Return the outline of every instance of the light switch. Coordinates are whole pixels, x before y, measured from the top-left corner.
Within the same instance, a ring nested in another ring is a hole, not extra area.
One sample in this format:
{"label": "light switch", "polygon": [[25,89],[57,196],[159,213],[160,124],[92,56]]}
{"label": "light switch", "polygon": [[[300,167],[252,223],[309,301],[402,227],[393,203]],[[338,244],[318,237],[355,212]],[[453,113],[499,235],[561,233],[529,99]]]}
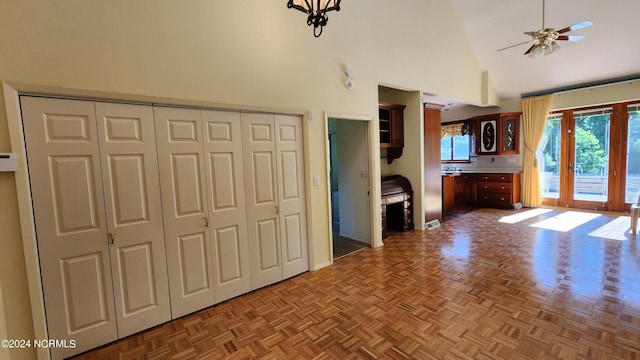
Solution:
{"label": "light switch", "polygon": [[0,172],[12,172],[17,170],[17,158],[15,153],[0,153]]}
{"label": "light switch", "polygon": [[313,184],[314,186],[318,186],[320,185],[320,181],[319,176],[315,175],[313,177]]}

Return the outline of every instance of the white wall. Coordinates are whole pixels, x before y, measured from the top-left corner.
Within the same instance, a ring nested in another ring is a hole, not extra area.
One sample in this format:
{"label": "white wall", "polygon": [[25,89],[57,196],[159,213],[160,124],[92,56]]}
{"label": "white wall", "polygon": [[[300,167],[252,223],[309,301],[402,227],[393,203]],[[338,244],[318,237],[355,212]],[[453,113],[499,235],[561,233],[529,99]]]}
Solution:
{"label": "white wall", "polygon": [[555,94],[552,104],[552,110],[559,110],[598,105],[620,102],[632,101],[640,99],[640,80],[633,80],[585,88],[562,92]]}

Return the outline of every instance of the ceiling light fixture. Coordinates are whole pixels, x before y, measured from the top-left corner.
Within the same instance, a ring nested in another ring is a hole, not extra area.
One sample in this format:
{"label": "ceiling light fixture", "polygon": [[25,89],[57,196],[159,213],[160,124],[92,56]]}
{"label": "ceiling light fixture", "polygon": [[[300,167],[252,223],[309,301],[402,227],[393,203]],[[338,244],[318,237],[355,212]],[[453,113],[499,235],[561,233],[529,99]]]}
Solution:
{"label": "ceiling light fixture", "polygon": [[340,4],[341,0],[288,0],[287,7],[289,8],[293,8],[308,14],[307,23],[309,26],[314,25],[314,36],[318,37],[322,34],[323,27],[327,24],[328,20],[326,13],[333,10],[340,11]]}
{"label": "ceiling light fixture", "polygon": [[533,31],[525,32],[525,34],[531,36],[531,40],[527,41],[500,49],[498,51],[509,49],[513,47],[529,43],[533,43],[533,45],[523,54],[532,56],[538,53],[543,53],[546,55],[560,48],[556,42],[557,41],[581,41],[585,36],[577,35],[563,35],[564,33],[584,28],[593,25],[593,22],[587,20],[559,30],[555,30],[554,28],[547,28],[545,25],[545,0],[542,0],[542,28],[537,31]]}

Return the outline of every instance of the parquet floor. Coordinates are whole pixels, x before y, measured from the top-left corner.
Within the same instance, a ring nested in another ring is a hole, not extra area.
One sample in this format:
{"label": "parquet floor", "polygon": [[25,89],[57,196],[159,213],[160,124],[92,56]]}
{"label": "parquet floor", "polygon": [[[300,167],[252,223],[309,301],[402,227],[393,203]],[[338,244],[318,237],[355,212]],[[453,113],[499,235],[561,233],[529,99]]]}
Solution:
{"label": "parquet floor", "polygon": [[612,213],[598,216],[584,222],[580,215],[553,210],[527,218],[530,208],[518,211],[479,209],[450,217],[436,230],[390,234],[383,247],[364,249],[336,260],[333,266],[310,272],[256,291],[81,355],[78,359],[518,359],[640,359],[640,250],[634,236],[629,235],[628,218]]}

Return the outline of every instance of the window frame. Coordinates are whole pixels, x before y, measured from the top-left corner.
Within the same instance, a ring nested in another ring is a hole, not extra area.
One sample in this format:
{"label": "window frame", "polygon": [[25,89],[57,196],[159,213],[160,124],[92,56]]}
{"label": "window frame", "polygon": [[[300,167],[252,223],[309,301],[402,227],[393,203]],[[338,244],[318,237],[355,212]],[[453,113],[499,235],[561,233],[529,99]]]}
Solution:
{"label": "window frame", "polygon": [[[454,143],[455,136],[449,136],[451,152],[447,160],[442,159],[442,140],[445,140],[441,138],[441,163],[470,163],[474,152],[472,150],[472,133],[468,133],[464,135],[456,135],[459,136],[465,136],[469,137],[468,144],[467,155],[468,153],[467,159],[454,160],[453,155],[455,152],[455,141]],[[468,120],[463,121],[457,121],[442,123],[441,126],[451,125],[458,124],[464,124],[462,125],[468,124]]]}

